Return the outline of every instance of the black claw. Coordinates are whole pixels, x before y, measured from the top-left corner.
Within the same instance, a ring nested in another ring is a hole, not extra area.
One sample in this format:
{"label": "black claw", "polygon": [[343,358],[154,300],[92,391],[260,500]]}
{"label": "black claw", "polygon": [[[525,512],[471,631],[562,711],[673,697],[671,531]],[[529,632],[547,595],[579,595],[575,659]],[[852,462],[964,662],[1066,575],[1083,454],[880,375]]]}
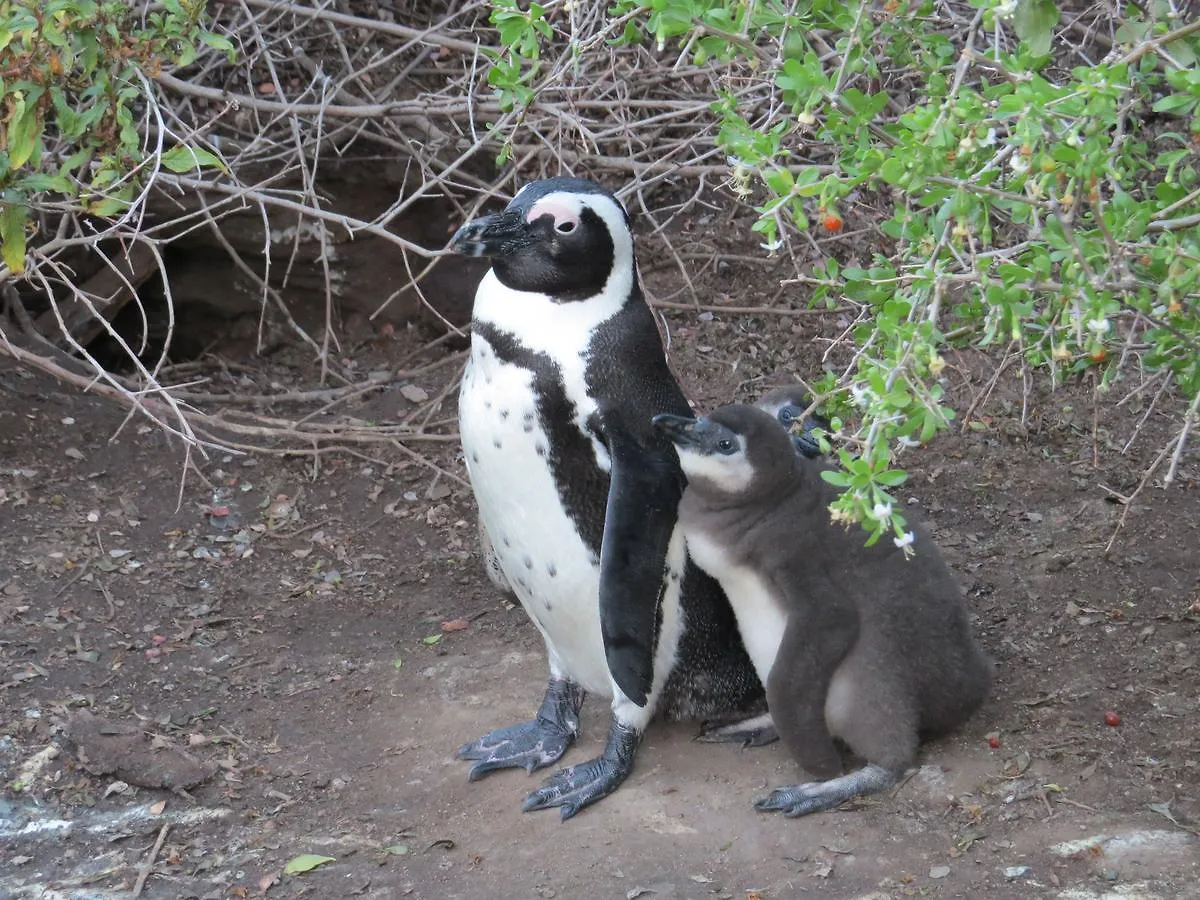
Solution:
{"label": "black claw", "polygon": [[551,680],[536,718],[531,721],[495,730],[475,741],[458,747],[456,758],[479,761],[469,771],[467,780],[474,782],[493,771],[505,768],[523,768],[529,773],[553,763],[563,756],[579,731],[578,713],[583,699],[583,691],[579,686],[564,680]]}
{"label": "black claw", "polygon": [[542,787],[528,795],[522,805],[523,812],[559,806],[561,821],[570,818],[582,809],[613,792],[628,776],[632,770],[634,756],[642,735],[639,731],[613,719],[607,744],[603,754],[595,759],[560,770],[548,779]]}

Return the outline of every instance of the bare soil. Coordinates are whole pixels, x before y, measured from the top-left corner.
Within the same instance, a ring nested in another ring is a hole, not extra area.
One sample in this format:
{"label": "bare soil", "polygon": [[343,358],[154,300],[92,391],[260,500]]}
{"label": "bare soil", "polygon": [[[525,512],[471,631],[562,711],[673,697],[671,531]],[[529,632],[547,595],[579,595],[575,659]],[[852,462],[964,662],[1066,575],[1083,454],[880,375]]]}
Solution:
{"label": "bare soil", "polygon": [[[1189,452],[1172,489],[1147,488],[1106,556],[1126,496],[1171,435],[1165,414],[1153,412],[1127,455],[1120,452],[1145,409],[1095,402],[1090,382],[1026,394],[1014,367],[1000,377],[970,426],[910,455],[904,501],[923,511],[966,594],[982,641],[999,666],[995,696],[960,733],[924,748],[922,768],[891,793],[798,821],[754,812],[753,799],[803,776],[778,744],[751,750],[693,742],[694,724],[656,724],[647,735],[634,774],[617,793],[564,824],[554,812],[522,814],[519,803],[540,777],[507,771],[470,785],[453,749],[489,729],[530,717],[540,699],[546,668],[537,632],[483,577],[472,500],[454,441],[383,448],[311,459],[215,456],[181,483],[181,453],[160,432],[106,404],[13,369],[0,370],[0,850],[0,897],[128,898],[144,874],[142,897],[692,898],[1103,897],[1200,897],[1200,464]],[[820,369],[826,342],[847,326],[836,317],[670,312],[672,363],[702,409]],[[394,388],[333,411],[376,422],[429,414],[453,433],[455,360],[414,381],[433,400],[412,402]],[[297,350],[272,357],[205,362],[214,390],[261,385],[314,386],[314,372]],[[773,304],[783,269],[731,261],[712,267],[694,284],[707,303]],[[948,391],[960,411],[986,392],[995,368],[985,359],[965,355],[950,359]],[[394,368],[421,340],[403,329],[352,350],[360,371]],[[587,700],[581,739],[565,762],[596,754],[608,723],[604,703]],[[659,298],[681,289],[679,277],[664,267],[648,278]],[[280,874],[302,853],[332,858],[306,874]]]}

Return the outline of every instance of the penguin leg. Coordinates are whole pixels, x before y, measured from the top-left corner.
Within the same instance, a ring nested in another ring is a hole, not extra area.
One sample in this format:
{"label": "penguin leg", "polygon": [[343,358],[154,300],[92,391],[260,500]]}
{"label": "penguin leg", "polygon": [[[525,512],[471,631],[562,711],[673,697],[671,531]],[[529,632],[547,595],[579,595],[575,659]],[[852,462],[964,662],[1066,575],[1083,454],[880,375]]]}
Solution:
{"label": "penguin leg", "polygon": [[743,748],[765,746],[780,739],[770,712],[751,718],[728,722],[704,722],[700,733],[695,739],[700,742],[721,743],[740,743]]}
{"label": "penguin leg", "polygon": [[551,678],[535,720],[495,730],[472,743],[465,744],[456,751],[456,758],[477,761],[468,774],[469,781],[475,781],[493,771],[504,768],[525,768],[528,773],[552,764],[562,757],[579,732],[579,712],[585,691],[577,684],[562,678]]}
{"label": "penguin leg", "polygon": [[640,729],[624,723],[614,716],[612,720],[605,750],[599,757],[561,770],[550,777],[541,788],[529,794],[522,806],[524,812],[559,806],[561,820],[565,821],[583,808],[615,791],[632,771],[634,757],[643,733]]}
{"label": "penguin leg", "polygon": [[854,772],[824,781],[800,784],[777,788],[767,797],[756,802],[755,807],[761,811],[782,811],[787,817],[797,817],[833,808],[856,796],[879,792],[897,784],[900,774],[875,764],[869,764]]}

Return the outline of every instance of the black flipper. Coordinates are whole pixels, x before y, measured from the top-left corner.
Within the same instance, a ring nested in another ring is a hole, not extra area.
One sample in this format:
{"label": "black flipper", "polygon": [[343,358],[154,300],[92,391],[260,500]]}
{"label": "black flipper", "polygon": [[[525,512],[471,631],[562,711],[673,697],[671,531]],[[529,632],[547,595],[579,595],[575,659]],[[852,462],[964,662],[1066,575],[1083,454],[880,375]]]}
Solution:
{"label": "black flipper", "polygon": [[579,733],[579,712],[584,693],[579,685],[560,679],[552,679],[548,685],[540,708],[534,720],[495,730],[475,741],[461,746],[456,752],[456,758],[479,761],[469,771],[469,781],[475,781],[493,771],[504,768],[525,768],[529,774],[560,759]]}
{"label": "black flipper", "polygon": [[542,787],[528,795],[522,806],[524,812],[559,806],[561,820],[565,821],[582,809],[616,790],[632,771],[634,756],[642,735],[639,731],[613,718],[605,750],[600,757],[561,770],[553,775]]}
{"label": "black flipper", "polygon": [[684,487],[670,444],[665,442],[643,447],[618,423],[602,420],[603,437],[612,463],[601,554],[599,608],[606,658],[611,675],[627,698],[639,706],[645,706],[652,686],[655,648],[668,545],[676,524],[677,509]]}

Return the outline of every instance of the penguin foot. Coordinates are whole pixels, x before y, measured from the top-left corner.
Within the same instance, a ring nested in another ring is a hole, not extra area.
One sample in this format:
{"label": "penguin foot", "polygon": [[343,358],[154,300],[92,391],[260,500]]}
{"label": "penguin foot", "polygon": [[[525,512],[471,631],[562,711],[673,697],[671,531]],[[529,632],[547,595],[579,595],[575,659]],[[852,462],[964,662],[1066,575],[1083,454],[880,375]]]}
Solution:
{"label": "penguin foot", "polygon": [[779,736],[770,713],[751,718],[732,722],[705,722],[696,738],[696,741],[718,743],[739,743],[743,748],[765,746],[778,740]]}
{"label": "penguin foot", "polygon": [[632,770],[635,752],[641,738],[641,732],[614,719],[611,725],[606,749],[600,757],[561,770],[549,778],[542,787],[528,795],[522,806],[523,812],[556,807],[560,807],[560,819],[565,822],[580,810],[613,792],[625,780]]}
{"label": "penguin foot", "polygon": [[577,736],[579,729],[578,713],[585,693],[579,685],[560,679],[551,679],[536,717],[531,721],[495,730],[475,741],[458,747],[456,758],[479,761],[469,770],[468,779],[473,782],[493,771],[504,768],[524,768],[529,773],[549,765],[560,759]]}
{"label": "penguin foot", "polygon": [[899,780],[896,774],[878,765],[870,764],[852,773],[825,781],[786,786],[776,789],[767,797],[755,802],[755,808],[760,811],[782,811],[786,817],[797,817],[834,808],[853,797],[879,792],[895,784]]}

